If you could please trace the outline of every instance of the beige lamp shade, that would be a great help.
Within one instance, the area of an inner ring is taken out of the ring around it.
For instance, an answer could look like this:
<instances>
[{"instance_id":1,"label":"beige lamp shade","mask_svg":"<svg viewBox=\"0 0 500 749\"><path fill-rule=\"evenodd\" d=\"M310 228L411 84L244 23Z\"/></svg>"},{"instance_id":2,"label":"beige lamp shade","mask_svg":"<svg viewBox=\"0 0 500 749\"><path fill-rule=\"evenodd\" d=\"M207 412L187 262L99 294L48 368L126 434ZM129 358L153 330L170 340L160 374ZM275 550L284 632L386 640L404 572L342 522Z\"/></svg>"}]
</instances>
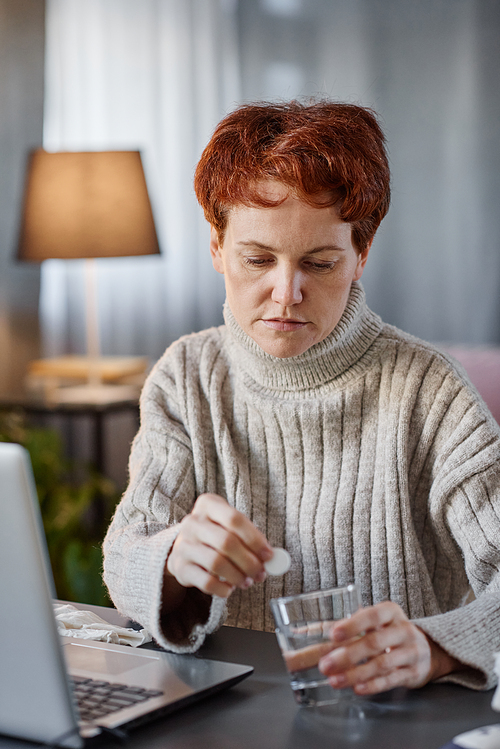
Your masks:
<instances>
[{"instance_id":1,"label":"beige lamp shade","mask_svg":"<svg viewBox=\"0 0 500 749\"><path fill-rule=\"evenodd\" d=\"M156 254L160 252L140 154L138 151L67 152L51 153L38 149L31 156L27 179L18 254L21 260L40 261L50 258L64 259L130 256Z\"/></svg>"}]
</instances>

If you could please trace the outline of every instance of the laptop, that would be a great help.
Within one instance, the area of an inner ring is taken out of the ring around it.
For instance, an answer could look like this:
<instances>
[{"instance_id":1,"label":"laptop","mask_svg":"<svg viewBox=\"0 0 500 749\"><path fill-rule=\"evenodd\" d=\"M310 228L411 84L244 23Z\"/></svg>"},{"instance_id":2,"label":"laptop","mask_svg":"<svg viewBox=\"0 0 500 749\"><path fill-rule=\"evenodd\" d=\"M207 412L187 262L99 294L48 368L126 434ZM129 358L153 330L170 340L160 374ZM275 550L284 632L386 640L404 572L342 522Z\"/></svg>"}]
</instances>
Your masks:
<instances>
[{"instance_id":1,"label":"laptop","mask_svg":"<svg viewBox=\"0 0 500 749\"><path fill-rule=\"evenodd\" d=\"M29 455L21 445L0 442L0 734L60 746L75 748L82 747L86 740L103 732L111 732L120 735L123 727L131 727L162 714L174 711L217 691L234 685L252 673L253 667L146 649L61 637L57 629L53 607L55 592Z\"/></svg>"}]
</instances>

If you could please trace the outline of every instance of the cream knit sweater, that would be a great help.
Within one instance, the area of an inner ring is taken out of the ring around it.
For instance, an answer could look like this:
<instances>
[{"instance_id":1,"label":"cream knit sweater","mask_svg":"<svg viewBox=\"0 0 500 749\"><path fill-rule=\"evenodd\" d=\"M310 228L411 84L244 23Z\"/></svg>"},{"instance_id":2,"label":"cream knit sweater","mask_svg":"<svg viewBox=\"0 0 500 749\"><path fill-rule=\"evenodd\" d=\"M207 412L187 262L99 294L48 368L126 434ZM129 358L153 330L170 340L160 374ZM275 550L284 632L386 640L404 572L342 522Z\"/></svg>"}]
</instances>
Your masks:
<instances>
[{"instance_id":1,"label":"cream knit sweater","mask_svg":"<svg viewBox=\"0 0 500 749\"><path fill-rule=\"evenodd\" d=\"M226 306L226 325L182 338L169 348L150 374L141 398L141 427L132 447L129 484L105 539L104 578L117 608L146 627L163 647L179 652L195 651L226 616L226 601L214 597L207 622L195 625L185 641L169 641L160 625L162 570L180 521L202 492L221 494L260 528L273 546L287 547L293 560L288 574L234 593L228 601L226 623L247 628L274 630L268 599L357 581L365 606L391 598L441 646L464 664L464 672L447 678L478 689L494 685L493 653L500 648L500 429L459 366L433 347L385 324L367 308L361 285L354 283L343 318L329 337L299 356L281 360L266 353L243 332ZM471 587L477 599L464 606Z\"/></svg>"}]
</instances>

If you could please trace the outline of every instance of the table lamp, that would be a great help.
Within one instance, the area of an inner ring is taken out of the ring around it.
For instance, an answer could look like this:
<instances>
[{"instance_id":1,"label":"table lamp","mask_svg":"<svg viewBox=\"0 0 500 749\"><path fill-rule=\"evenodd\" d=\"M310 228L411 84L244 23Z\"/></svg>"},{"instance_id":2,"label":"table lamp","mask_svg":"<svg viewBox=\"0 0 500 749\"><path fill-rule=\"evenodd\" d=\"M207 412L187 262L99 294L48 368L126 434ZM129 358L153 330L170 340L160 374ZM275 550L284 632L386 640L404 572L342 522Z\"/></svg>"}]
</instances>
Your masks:
<instances>
[{"instance_id":1,"label":"table lamp","mask_svg":"<svg viewBox=\"0 0 500 749\"><path fill-rule=\"evenodd\" d=\"M86 356L65 356L38 360L30 363L29 376L52 384L45 388L46 396L58 402L104 403L128 399L138 394L138 388L122 383L126 379L146 372L147 359L139 357L101 357L100 352L94 259L101 257L118 257L156 254L160 252L140 154L138 151L50 152L39 149L31 154L28 167L18 251L19 260L40 262L46 259L85 259L86 295ZM84 385L60 387L61 381L70 382L79 378L85 381Z\"/></svg>"}]
</instances>

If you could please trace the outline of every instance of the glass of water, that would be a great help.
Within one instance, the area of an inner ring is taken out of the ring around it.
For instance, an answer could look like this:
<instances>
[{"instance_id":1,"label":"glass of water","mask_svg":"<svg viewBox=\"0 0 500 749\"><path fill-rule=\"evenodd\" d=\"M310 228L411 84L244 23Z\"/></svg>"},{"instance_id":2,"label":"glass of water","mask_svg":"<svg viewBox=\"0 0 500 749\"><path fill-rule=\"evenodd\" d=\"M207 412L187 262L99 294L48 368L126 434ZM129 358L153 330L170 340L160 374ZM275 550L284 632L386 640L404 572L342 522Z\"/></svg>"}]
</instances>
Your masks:
<instances>
[{"instance_id":1,"label":"glass of water","mask_svg":"<svg viewBox=\"0 0 500 749\"><path fill-rule=\"evenodd\" d=\"M353 584L343 587L280 598L272 599L270 603L276 626L276 633L286 667L290 676L291 685L296 701L302 706L317 706L336 703L347 700L352 700L355 696L351 688L333 689L318 668L319 659L335 647L329 635L333 622L350 617L361 605L358 588Z\"/></svg>"}]
</instances>

